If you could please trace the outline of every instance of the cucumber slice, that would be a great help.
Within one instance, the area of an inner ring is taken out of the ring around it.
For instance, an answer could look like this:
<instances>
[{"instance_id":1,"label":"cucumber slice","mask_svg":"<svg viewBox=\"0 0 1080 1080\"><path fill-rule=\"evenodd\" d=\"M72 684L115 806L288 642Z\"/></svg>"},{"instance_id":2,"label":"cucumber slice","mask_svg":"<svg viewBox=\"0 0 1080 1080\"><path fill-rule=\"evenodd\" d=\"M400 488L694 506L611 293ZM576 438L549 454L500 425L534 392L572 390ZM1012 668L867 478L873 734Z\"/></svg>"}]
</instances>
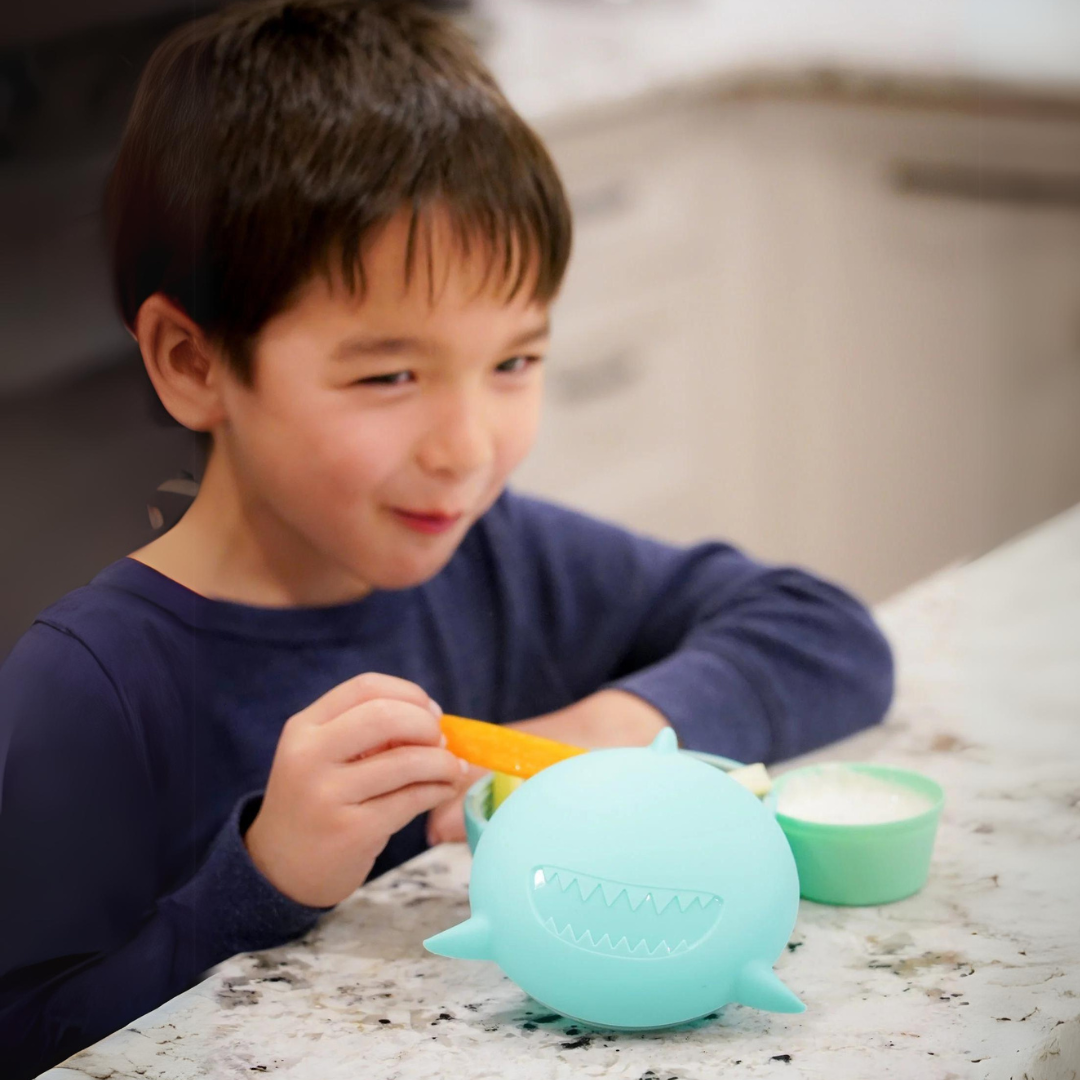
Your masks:
<instances>
[{"instance_id":1,"label":"cucumber slice","mask_svg":"<svg viewBox=\"0 0 1080 1080\"><path fill-rule=\"evenodd\" d=\"M491 785L491 812L494 813L505 799L524 782L524 778L493 771Z\"/></svg>"},{"instance_id":2,"label":"cucumber slice","mask_svg":"<svg viewBox=\"0 0 1080 1080\"><path fill-rule=\"evenodd\" d=\"M747 788L754 794L761 798L770 792L772 786L772 782L763 763L754 763L730 771L726 774Z\"/></svg>"}]
</instances>

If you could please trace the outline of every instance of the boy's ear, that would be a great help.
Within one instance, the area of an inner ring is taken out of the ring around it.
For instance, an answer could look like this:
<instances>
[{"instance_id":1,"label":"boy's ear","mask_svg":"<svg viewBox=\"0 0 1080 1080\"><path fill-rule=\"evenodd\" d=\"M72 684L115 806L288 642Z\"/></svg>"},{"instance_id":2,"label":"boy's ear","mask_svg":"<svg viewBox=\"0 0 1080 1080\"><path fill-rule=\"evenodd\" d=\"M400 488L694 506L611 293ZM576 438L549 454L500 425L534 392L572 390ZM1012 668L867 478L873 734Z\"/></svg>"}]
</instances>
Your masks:
<instances>
[{"instance_id":1,"label":"boy's ear","mask_svg":"<svg viewBox=\"0 0 1080 1080\"><path fill-rule=\"evenodd\" d=\"M139 346L147 372L163 405L172 417L187 428L197 431L210 431L224 419L220 390L223 364L218 352L207 340L199 326L178 306L162 294L156 293L148 297L140 307L131 332Z\"/></svg>"}]
</instances>

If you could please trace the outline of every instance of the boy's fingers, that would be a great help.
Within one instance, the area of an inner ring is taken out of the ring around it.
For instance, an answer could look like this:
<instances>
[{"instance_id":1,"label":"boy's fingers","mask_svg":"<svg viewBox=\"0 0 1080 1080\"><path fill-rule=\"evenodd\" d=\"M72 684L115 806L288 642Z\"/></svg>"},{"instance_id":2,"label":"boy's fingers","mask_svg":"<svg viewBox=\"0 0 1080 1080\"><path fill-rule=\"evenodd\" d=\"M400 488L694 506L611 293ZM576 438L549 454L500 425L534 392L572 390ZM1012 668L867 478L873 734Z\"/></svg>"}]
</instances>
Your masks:
<instances>
[{"instance_id":1,"label":"boy's fingers","mask_svg":"<svg viewBox=\"0 0 1080 1080\"><path fill-rule=\"evenodd\" d=\"M320 758L327 761L346 762L389 746L412 744L439 747L442 737L439 722L426 707L393 699L378 698L352 707L322 725L318 737Z\"/></svg>"},{"instance_id":2,"label":"boy's fingers","mask_svg":"<svg viewBox=\"0 0 1080 1080\"><path fill-rule=\"evenodd\" d=\"M300 713L311 724L325 723L353 707L367 701L378 698L389 698L411 703L434 712L432 700L426 692L415 683L397 677L374 672L365 672L342 682L328 691Z\"/></svg>"},{"instance_id":3,"label":"boy's fingers","mask_svg":"<svg viewBox=\"0 0 1080 1080\"><path fill-rule=\"evenodd\" d=\"M443 748L424 746L399 746L361 760L352 762L337 771L330 782L335 800L341 803L366 803L399 790L419 785L438 785L440 795L433 805L453 797L455 793L454 783L462 773L457 759Z\"/></svg>"},{"instance_id":4,"label":"boy's fingers","mask_svg":"<svg viewBox=\"0 0 1080 1080\"><path fill-rule=\"evenodd\" d=\"M467 839L464 818L464 793L435 806L429 813L426 828L426 837L430 846L443 842L451 842Z\"/></svg>"},{"instance_id":5,"label":"boy's fingers","mask_svg":"<svg viewBox=\"0 0 1080 1080\"><path fill-rule=\"evenodd\" d=\"M447 788L445 784L435 783L416 783L370 800L364 804L365 813L369 810L377 812L389 831L396 832L402 828L419 815L435 807L446 798Z\"/></svg>"}]
</instances>

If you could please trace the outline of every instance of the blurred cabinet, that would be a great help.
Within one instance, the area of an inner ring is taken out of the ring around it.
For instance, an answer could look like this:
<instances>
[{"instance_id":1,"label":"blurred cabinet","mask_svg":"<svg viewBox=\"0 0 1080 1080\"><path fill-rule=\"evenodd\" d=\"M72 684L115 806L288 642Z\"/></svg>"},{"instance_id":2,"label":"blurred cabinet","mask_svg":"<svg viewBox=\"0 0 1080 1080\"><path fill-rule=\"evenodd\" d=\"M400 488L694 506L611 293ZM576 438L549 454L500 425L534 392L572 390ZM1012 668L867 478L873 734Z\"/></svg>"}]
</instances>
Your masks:
<instances>
[{"instance_id":1,"label":"blurred cabinet","mask_svg":"<svg viewBox=\"0 0 1080 1080\"><path fill-rule=\"evenodd\" d=\"M575 252L554 314L552 344L546 365L546 404L536 448L515 475L515 485L643 530L688 540L701 533L705 523L695 509L700 428L697 380L701 358L700 305L696 300L713 260L711 237L699 227L700 206L708 194L704 117L689 110L645 112L547 137L574 206Z\"/></svg>"},{"instance_id":2,"label":"blurred cabinet","mask_svg":"<svg viewBox=\"0 0 1080 1080\"><path fill-rule=\"evenodd\" d=\"M664 105L591 129L545 133L577 206L576 251L557 315L549 372L548 415L536 450L517 477L518 484L675 541L718 535L764 558L806 565L876 601L955 559L974 556L1080 500L1080 118L1041 119L779 99L747 101L697 99Z\"/></svg>"}]
</instances>

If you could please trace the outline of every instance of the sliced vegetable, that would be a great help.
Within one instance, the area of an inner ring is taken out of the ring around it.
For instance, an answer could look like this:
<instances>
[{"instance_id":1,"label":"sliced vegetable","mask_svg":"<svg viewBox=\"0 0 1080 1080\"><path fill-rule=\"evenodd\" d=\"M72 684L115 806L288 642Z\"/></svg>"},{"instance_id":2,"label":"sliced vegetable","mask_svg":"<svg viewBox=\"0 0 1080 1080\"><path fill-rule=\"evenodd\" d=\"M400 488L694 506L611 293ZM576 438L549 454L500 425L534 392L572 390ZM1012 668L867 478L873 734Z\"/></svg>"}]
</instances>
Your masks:
<instances>
[{"instance_id":1,"label":"sliced vegetable","mask_svg":"<svg viewBox=\"0 0 1080 1080\"><path fill-rule=\"evenodd\" d=\"M491 783L491 814L495 811L510 794L526 781L523 777L512 776L499 772L493 772Z\"/></svg>"},{"instance_id":2,"label":"sliced vegetable","mask_svg":"<svg viewBox=\"0 0 1080 1080\"><path fill-rule=\"evenodd\" d=\"M730 771L726 774L734 779L759 797L763 797L771 790L772 782L763 763L754 763Z\"/></svg>"},{"instance_id":3,"label":"sliced vegetable","mask_svg":"<svg viewBox=\"0 0 1080 1080\"><path fill-rule=\"evenodd\" d=\"M441 728L447 739L447 749L453 754L479 767L526 779L556 762L588 752L584 749L501 725L444 714L440 720Z\"/></svg>"}]
</instances>

